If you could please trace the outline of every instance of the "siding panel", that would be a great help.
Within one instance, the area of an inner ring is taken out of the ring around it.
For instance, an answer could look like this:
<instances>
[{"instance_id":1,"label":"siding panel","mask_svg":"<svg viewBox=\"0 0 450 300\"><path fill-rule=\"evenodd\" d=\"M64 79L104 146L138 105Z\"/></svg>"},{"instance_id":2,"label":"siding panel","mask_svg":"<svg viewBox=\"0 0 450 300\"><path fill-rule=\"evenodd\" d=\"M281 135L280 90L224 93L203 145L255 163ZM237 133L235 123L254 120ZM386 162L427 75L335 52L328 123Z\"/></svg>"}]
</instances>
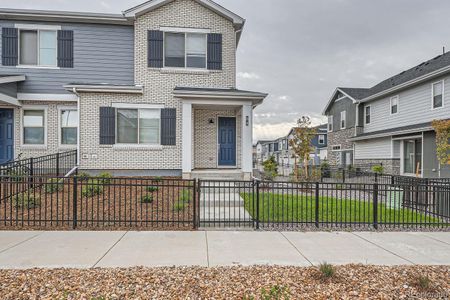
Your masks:
<instances>
[{"instance_id":1,"label":"siding panel","mask_svg":"<svg viewBox=\"0 0 450 300\"><path fill-rule=\"evenodd\" d=\"M392 157L391 150L391 138L389 137L387 138L373 139L365 141L361 141L355 142L355 159L388 159Z\"/></svg>"}]
</instances>

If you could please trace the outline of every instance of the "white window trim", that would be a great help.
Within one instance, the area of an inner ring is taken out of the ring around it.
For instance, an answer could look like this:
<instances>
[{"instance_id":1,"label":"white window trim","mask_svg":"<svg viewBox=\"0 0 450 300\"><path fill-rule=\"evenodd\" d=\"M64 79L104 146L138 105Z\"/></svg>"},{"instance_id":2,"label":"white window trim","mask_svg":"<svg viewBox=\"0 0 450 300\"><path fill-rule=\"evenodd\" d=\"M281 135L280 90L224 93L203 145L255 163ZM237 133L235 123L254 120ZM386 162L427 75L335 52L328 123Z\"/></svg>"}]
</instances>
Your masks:
<instances>
[{"instance_id":1,"label":"white window trim","mask_svg":"<svg viewBox=\"0 0 450 300\"><path fill-rule=\"evenodd\" d=\"M366 125L371 124L371 105L368 105L364 107L364 124ZM369 119L370 119L368 123L367 120L367 107L369 110Z\"/></svg>"},{"instance_id":2,"label":"white window trim","mask_svg":"<svg viewBox=\"0 0 450 300\"><path fill-rule=\"evenodd\" d=\"M24 105L21 110L20 117L20 144L22 148L33 149L47 149L48 126L48 106L46 105ZM44 112L44 144L25 144L24 141L24 111L27 110L43 110Z\"/></svg>"},{"instance_id":3,"label":"white window trim","mask_svg":"<svg viewBox=\"0 0 450 300\"><path fill-rule=\"evenodd\" d=\"M334 120L333 119L333 115L329 116L328 115L328 119L327 130L329 132L333 132L334 127L333 124ZM330 126L331 124L331 128L330 130Z\"/></svg>"},{"instance_id":4,"label":"white window trim","mask_svg":"<svg viewBox=\"0 0 450 300\"><path fill-rule=\"evenodd\" d=\"M66 110L73 111L78 111L78 110L77 106L58 106L58 148L63 149L77 149L77 148L79 142L78 129L77 130L77 144L71 145L62 144L62 138L61 134L62 134L61 116L61 112ZM78 128L79 127L79 123L77 127ZM79 117L78 120L79 122Z\"/></svg>"},{"instance_id":5,"label":"white window trim","mask_svg":"<svg viewBox=\"0 0 450 300\"><path fill-rule=\"evenodd\" d=\"M166 32L177 33L202 33L206 34L211 33L211 29L201 28L196 28L180 27L176 27L160 26L160 31Z\"/></svg>"},{"instance_id":6,"label":"white window trim","mask_svg":"<svg viewBox=\"0 0 450 300\"><path fill-rule=\"evenodd\" d=\"M58 42L57 31L61 29L61 26L47 26L43 25L39 26L39 25L30 24L30 26L25 26L28 24L16 24L16 28L18 29L18 63L16 68L39 69L60 69L58 66ZM20 40L21 30L37 31L37 65L31 65L21 64L20 57L21 57L20 53L21 49ZM55 42L56 42L55 47L56 51L55 60L55 65L40 65L40 31L51 31L55 32L55 37L56 35Z\"/></svg>"},{"instance_id":7,"label":"white window trim","mask_svg":"<svg viewBox=\"0 0 450 300\"><path fill-rule=\"evenodd\" d=\"M133 104L121 104L117 103L112 106L121 109L125 109L138 110L138 129L137 127L138 132L137 136L138 140L137 143L118 143L118 114L116 108L115 125L116 123L115 130L115 142L114 146L118 148L157 148L162 146L161 143L161 108L157 107L148 107L151 106L155 106L157 105ZM148 109L159 110L159 118L160 122L159 127L159 143L140 143L139 138L140 123L139 110L142 109Z\"/></svg>"},{"instance_id":8,"label":"white window trim","mask_svg":"<svg viewBox=\"0 0 450 300\"><path fill-rule=\"evenodd\" d=\"M399 96L397 95L390 98L390 115L395 115L399 113L400 109L400 104L399 106L400 101L399 100ZM392 113L393 101L394 100L396 99L397 101L397 111L396 113Z\"/></svg>"},{"instance_id":9,"label":"white window trim","mask_svg":"<svg viewBox=\"0 0 450 300\"><path fill-rule=\"evenodd\" d=\"M187 28L177 28L181 31L173 31L171 30L163 31L163 70L184 71L192 71L190 72L201 71L208 72L208 40L207 33L199 31L187 31ZM184 51L185 49L184 58L185 62L184 63L185 67L167 67L165 64L165 51L166 33L180 33L184 34L184 38L185 44ZM203 68L197 68L187 67L187 46L186 48L187 34L189 34L190 33L200 33L205 35L205 67ZM202 29L197 29L200 30Z\"/></svg>"},{"instance_id":10,"label":"white window trim","mask_svg":"<svg viewBox=\"0 0 450 300\"><path fill-rule=\"evenodd\" d=\"M341 129L346 129L346 111L344 110L345 111L341 111L340 114L340 129L343 130ZM344 126L342 126L343 124L342 120L343 122L344 120ZM344 119L343 117L344 115Z\"/></svg>"},{"instance_id":11,"label":"white window trim","mask_svg":"<svg viewBox=\"0 0 450 300\"><path fill-rule=\"evenodd\" d=\"M321 134L319 134L318 137L318 144L320 145L324 145L325 143L325 135ZM321 140L321 136L322 138L322 143Z\"/></svg>"},{"instance_id":12,"label":"white window trim","mask_svg":"<svg viewBox=\"0 0 450 300\"><path fill-rule=\"evenodd\" d=\"M440 81L433 82L431 85L431 110L434 110L443 109L445 105L444 97L445 93L445 84L444 80L438 80ZM442 85L442 106L434 108L434 85L441 83Z\"/></svg>"}]
</instances>

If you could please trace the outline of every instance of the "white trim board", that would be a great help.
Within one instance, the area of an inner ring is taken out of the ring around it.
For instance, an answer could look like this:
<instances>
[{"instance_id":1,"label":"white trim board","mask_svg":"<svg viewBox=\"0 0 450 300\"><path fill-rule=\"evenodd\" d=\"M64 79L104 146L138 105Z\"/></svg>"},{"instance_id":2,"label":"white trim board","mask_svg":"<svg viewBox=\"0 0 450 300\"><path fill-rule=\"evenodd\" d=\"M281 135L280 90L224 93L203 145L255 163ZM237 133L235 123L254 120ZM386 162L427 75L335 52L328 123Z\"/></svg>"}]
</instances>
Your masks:
<instances>
[{"instance_id":1,"label":"white trim board","mask_svg":"<svg viewBox=\"0 0 450 300\"><path fill-rule=\"evenodd\" d=\"M6 102L8 104L16 106L21 106L21 103L15 98L2 93L0 93L0 101Z\"/></svg>"},{"instance_id":2,"label":"white trim board","mask_svg":"<svg viewBox=\"0 0 450 300\"><path fill-rule=\"evenodd\" d=\"M75 102L79 99L78 98L75 94L44 94L24 93L18 93L17 95L17 99L21 101L63 101L61 102L67 101L71 101Z\"/></svg>"},{"instance_id":3,"label":"white trim board","mask_svg":"<svg viewBox=\"0 0 450 300\"><path fill-rule=\"evenodd\" d=\"M10 76L5 76L1 78L0 79L0 84L11 83L20 81L24 81L26 80L26 76L24 75L12 75Z\"/></svg>"}]
</instances>

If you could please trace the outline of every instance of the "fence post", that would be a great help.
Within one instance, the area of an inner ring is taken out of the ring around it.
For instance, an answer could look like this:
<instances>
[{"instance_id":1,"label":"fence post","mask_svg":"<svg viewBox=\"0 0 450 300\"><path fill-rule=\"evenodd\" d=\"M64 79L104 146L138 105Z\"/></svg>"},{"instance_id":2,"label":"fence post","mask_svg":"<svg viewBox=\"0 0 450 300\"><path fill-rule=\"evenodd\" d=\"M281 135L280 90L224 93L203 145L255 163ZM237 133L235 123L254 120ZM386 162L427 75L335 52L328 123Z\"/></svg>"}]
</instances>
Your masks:
<instances>
[{"instance_id":1,"label":"fence post","mask_svg":"<svg viewBox=\"0 0 450 300\"><path fill-rule=\"evenodd\" d=\"M373 186L373 225L375 229L378 229L378 183L375 183Z\"/></svg>"},{"instance_id":2,"label":"fence post","mask_svg":"<svg viewBox=\"0 0 450 300\"><path fill-rule=\"evenodd\" d=\"M374 177L375 183L378 183L378 173L374 173Z\"/></svg>"},{"instance_id":3,"label":"fence post","mask_svg":"<svg viewBox=\"0 0 450 300\"><path fill-rule=\"evenodd\" d=\"M56 153L56 175L59 176L60 174L60 153L58 153L60 152Z\"/></svg>"},{"instance_id":4,"label":"fence post","mask_svg":"<svg viewBox=\"0 0 450 300\"><path fill-rule=\"evenodd\" d=\"M320 183L316 182L315 187L315 225L318 229L319 227L319 184Z\"/></svg>"},{"instance_id":5,"label":"fence post","mask_svg":"<svg viewBox=\"0 0 450 300\"><path fill-rule=\"evenodd\" d=\"M342 182L345 183L345 178L346 180L345 175L345 167L342 171Z\"/></svg>"},{"instance_id":6,"label":"fence post","mask_svg":"<svg viewBox=\"0 0 450 300\"><path fill-rule=\"evenodd\" d=\"M394 175L390 175L391 177L391 185L394 185L395 184L395 180L394 177L395 179Z\"/></svg>"},{"instance_id":7,"label":"fence post","mask_svg":"<svg viewBox=\"0 0 450 300\"><path fill-rule=\"evenodd\" d=\"M197 179L194 179L194 183L193 191L194 197L193 214L193 228L194 230L197 229L197 202L199 198L200 200L200 195L198 195L197 190Z\"/></svg>"},{"instance_id":8,"label":"fence post","mask_svg":"<svg viewBox=\"0 0 450 300\"><path fill-rule=\"evenodd\" d=\"M260 184L259 180L256 180L256 229L259 230L260 226L259 221L260 223L259 216L260 205L259 196L260 198L259 187Z\"/></svg>"},{"instance_id":9,"label":"fence post","mask_svg":"<svg viewBox=\"0 0 450 300\"><path fill-rule=\"evenodd\" d=\"M76 229L77 225L77 202L78 194L77 190L78 180L78 176L74 176L73 179L73 229Z\"/></svg>"}]
</instances>

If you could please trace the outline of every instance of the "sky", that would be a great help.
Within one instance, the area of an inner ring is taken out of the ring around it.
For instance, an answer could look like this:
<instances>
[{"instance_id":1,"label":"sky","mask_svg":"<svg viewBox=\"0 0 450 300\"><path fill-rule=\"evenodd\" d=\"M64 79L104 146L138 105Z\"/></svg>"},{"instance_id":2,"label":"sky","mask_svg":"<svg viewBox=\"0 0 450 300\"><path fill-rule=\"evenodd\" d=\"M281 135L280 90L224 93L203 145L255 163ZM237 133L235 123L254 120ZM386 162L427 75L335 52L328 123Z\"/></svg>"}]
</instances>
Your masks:
<instances>
[{"instance_id":1,"label":"sky","mask_svg":"<svg viewBox=\"0 0 450 300\"><path fill-rule=\"evenodd\" d=\"M336 87L370 87L385 79L442 53L444 46L450 51L450 1L445 0L224 0L215 1L246 19L244 31L238 48L237 61L237 88L270 93L264 104L255 109L254 139L271 139L286 135L298 118L304 115L310 116L315 125L325 121L322 111ZM144 1L139 0L0 0L0 7L11 8L42 9L118 13Z\"/></svg>"}]
</instances>

